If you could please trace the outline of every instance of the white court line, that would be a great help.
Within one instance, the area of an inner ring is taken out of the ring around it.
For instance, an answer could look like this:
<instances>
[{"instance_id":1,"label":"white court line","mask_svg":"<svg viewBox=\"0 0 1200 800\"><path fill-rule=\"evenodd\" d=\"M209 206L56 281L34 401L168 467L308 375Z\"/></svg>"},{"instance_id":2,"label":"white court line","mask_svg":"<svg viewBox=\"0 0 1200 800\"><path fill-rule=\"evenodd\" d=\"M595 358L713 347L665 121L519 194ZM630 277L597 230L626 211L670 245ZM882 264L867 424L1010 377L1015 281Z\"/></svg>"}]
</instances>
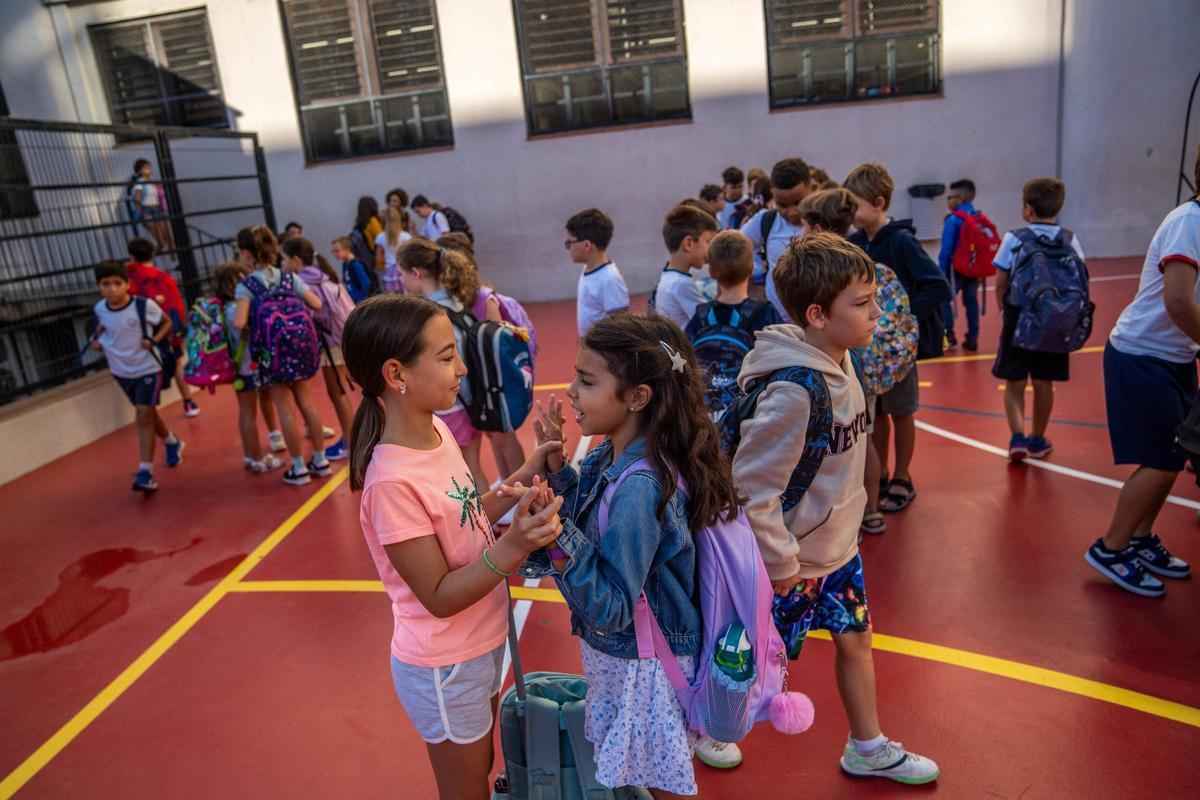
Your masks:
<instances>
[{"instance_id":1,"label":"white court line","mask_svg":"<svg viewBox=\"0 0 1200 800\"><path fill-rule=\"evenodd\" d=\"M514 607L514 616L516 624L516 636L518 643L532 606L532 600L518 600ZM571 464L577 468L588 451L593 436L581 436L577 446ZM502 668L502 675L507 675L511 665L511 655L507 643ZM536 588L540 586L540 579L526 578L523 585L527 588Z\"/></svg>"},{"instance_id":2,"label":"white court line","mask_svg":"<svg viewBox=\"0 0 1200 800\"><path fill-rule=\"evenodd\" d=\"M1134 274L1125 274L1090 278L1089 283L1109 282L1113 281L1132 280L1140 279L1140 273ZM990 283L987 287L987 291L995 291L995 285Z\"/></svg>"},{"instance_id":3,"label":"white court line","mask_svg":"<svg viewBox=\"0 0 1200 800\"><path fill-rule=\"evenodd\" d=\"M1120 490L1125 484L1120 481L1037 459L1025 459L1022 463L1028 466L1049 471ZM915 423L917 428L952 441L1008 459L1007 450L970 438L918 420ZM1189 509L1200 510L1200 502L1195 501L1173 495L1169 495L1166 501Z\"/></svg>"}]
</instances>

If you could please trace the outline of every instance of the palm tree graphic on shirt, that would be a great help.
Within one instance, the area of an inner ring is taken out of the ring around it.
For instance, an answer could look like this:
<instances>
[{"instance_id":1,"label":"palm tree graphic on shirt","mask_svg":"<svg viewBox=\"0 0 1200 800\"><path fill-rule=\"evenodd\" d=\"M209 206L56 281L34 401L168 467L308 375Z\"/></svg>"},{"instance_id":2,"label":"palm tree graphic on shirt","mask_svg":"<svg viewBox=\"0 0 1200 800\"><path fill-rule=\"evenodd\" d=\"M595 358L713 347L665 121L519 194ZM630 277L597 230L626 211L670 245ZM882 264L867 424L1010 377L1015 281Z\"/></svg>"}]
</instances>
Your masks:
<instances>
[{"instance_id":1,"label":"palm tree graphic on shirt","mask_svg":"<svg viewBox=\"0 0 1200 800\"><path fill-rule=\"evenodd\" d=\"M460 526L466 524L469 519L473 531L479 529L478 518L483 512L481 500L473 476L468 476L469 487L466 482L460 486L455 478L451 477L453 491L446 491L447 496L459 502L461 506L460 513Z\"/></svg>"}]
</instances>

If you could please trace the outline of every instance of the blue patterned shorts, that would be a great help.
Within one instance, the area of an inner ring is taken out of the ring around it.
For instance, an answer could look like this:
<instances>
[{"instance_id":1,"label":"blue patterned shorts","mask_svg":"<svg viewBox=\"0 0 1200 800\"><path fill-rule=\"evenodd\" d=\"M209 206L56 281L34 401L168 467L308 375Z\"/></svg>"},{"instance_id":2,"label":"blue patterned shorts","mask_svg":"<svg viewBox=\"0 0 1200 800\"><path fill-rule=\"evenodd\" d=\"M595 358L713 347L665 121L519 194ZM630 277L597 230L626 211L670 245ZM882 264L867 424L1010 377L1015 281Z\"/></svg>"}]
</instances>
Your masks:
<instances>
[{"instance_id":1,"label":"blue patterned shorts","mask_svg":"<svg viewBox=\"0 0 1200 800\"><path fill-rule=\"evenodd\" d=\"M872 630L866 597L861 556L857 554L852 560L833 573L823 578L803 579L786 595L773 597L772 611L775 623L787 649L789 658L797 658L809 631L813 629L827 630L832 633L860 633Z\"/></svg>"}]
</instances>

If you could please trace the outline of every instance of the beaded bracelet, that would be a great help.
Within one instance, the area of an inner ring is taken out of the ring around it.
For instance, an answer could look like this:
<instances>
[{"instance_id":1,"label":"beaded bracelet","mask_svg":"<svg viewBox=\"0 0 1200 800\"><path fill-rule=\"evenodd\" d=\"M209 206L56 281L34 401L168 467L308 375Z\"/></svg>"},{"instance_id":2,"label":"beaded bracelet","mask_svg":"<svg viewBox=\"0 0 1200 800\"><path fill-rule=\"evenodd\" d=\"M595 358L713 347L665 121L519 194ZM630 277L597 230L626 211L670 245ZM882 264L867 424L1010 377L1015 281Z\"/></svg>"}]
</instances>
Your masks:
<instances>
[{"instance_id":1,"label":"beaded bracelet","mask_svg":"<svg viewBox=\"0 0 1200 800\"><path fill-rule=\"evenodd\" d=\"M510 576L512 572L505 572L496 567L490 558L486 549L482 553L482 557L485 564L496 574L506 578Z\"/></svg>"}]
</instances>

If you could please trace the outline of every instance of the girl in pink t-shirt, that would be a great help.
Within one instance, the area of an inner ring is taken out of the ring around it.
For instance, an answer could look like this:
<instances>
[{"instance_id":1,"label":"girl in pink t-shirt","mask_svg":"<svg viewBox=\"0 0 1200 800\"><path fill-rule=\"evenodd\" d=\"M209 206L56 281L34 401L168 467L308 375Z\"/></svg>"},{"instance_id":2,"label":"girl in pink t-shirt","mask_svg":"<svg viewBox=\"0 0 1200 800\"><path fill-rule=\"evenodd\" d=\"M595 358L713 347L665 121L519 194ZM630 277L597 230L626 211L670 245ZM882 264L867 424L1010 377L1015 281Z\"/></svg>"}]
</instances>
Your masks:
<instances>
[{"instance_id":1,"label":"girl in pink t-shirt","mask_svg":"<svg viewBox=\"0 0 1200 800\"><path fill-rule=\"evenodd\" d=\"M425 742L442 798L488 798L488 777L493 760L492 737L507 621L505 578L533 551L553 541L563 529L557 513L562 501L539 484L547 453L563 449L560 441L545 444L498 490L481 495L450 430L434 412L453 405L466 369L457 353L454 329L440 305L412 296L381 294L368 299L351 313L344 328L343 345L348 371L364 392L351 435L351 486L362 491L360 517L366 540L393 606L394 630L391 646L393 680L402 705ZM502 538L495 538L489 521L515 507L512 525Z\"/></svg>"}]
</instances>

